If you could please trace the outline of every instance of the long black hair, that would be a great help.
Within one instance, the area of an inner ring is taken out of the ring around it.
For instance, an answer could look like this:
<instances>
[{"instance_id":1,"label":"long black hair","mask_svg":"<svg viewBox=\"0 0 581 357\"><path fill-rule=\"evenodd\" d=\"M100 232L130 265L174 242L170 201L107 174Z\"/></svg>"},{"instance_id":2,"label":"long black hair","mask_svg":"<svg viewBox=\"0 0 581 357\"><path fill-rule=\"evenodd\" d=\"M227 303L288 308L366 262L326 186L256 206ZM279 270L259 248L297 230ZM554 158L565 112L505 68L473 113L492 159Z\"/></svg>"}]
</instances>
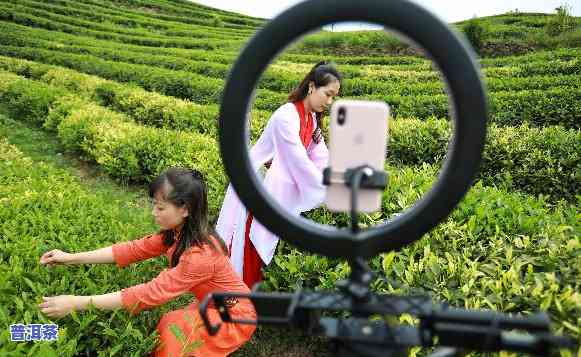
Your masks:
<instances>
[{"instance_id":1,"label":"long black hair","mask_svg":"<svg viewBox=\"0 0 581 357\"><path fill-rule=\"evenodd\" d=\"M172 229L159 231L164 237L163 241L164 245L170 246L179 238L177 246L170 261L170 267L175 267L179 261L182 254L186 249L195 245L200 247L204 244L208 244L212 249L219 250L226 255L227 249L224 243L210 226L208 220L207 189L203 176L199 171L182 168L170 168L158 176L149 186L149 196L153 199L158 192L163 194L163 199L173 204L178 207L186 207L188 210L188 215L185 219L179 237L175 237L176 232ZM213 235L220 244L218 249L209 235Z\"/></svg>"},{"instance_id":2,"label":"long black hair","mask_svg":"<svg viewBox=\"0 0 581 357\"><path fill-rule=\"evenodd\" d=\"M315 65L294 90L289 94L288 98L289 102L297 102L303 100L308 96L309 86L310 81L314 83L315 88L325 86L334 81L342 82L342 76L332 63L325 61L321 61ZM317 127L313 133L313 140L318 143L320 139L320 133L322 126L323 113L318 113L317 111L316 116Z\"/></svg>"}]
</instances>

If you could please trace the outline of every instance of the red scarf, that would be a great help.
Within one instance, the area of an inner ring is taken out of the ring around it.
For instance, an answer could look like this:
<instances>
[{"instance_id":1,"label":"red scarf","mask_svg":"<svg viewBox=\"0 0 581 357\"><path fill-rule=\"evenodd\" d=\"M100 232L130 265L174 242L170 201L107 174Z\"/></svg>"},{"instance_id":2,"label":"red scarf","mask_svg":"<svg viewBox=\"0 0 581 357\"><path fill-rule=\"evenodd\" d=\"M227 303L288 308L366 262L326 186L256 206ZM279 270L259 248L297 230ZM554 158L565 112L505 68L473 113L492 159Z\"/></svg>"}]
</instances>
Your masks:
<instances>
[{"instance_id":1,"label":"red scarf","mask_svg":"<svg viewBox=\"0 0 581 357\"><path fill-rule=\"evenodd\" d=\"M300 101L294 102L296 108L299 115L300 121L300 128L299 135L301 140L306 150L311 143L314 127L312 117L310 112L308 116L305 113L304 101Z\"/></svg>"}]
</instances>

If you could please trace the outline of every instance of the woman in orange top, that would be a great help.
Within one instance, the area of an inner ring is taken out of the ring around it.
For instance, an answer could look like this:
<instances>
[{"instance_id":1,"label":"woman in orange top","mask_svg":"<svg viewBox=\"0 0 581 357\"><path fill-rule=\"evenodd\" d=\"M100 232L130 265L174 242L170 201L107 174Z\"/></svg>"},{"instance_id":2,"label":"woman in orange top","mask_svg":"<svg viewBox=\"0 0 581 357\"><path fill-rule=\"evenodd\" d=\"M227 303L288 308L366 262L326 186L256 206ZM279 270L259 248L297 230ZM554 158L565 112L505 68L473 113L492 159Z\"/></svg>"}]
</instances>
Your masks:
<instances>
[{"instance_id":1,"label":"woman in orange top","mask_svg":"<svg viewBox=\"0 0 581 357\"><path fill-rule=\"evenodd\" d=\"M194 170L174 168L166 171L150 184L149 193L154 200L153 215L161 229L159 233L150 235L138 240L120 243L93 251L71 254L58 250L52 250L42 255L39 263L49 265L59 264L114 263L121 267L163 254L169 258L170 268L163 271L152 281L107 294L92 296L80 296L64 295L52 297L43 297L44 301L39 306L42 312L52 318L60 318L75 310L85 310L90 303L101 309L126 308L133 316L142 310L152 308L173 299L186 292L192 292L200 302L209 292L218 291L249 293L249 290L235 272L228 258L224 243L210 234L207 211L207 190L201 174ZM150 356L192 356L201 357L226 356L250 339L255 329L255 325L224 324L216 336L209 336L199 315L197 301L184 308L172 311L162 316L157 326L161 342ZM247 300L232 300L228 302L233 318L257 319L253 304ZM171 324L178 325L186 339L185 343L180 342L169 328ZM220 321L218 311L211 307L209 311L210 320L214 323Z\"/></svg>"}]
</instances>

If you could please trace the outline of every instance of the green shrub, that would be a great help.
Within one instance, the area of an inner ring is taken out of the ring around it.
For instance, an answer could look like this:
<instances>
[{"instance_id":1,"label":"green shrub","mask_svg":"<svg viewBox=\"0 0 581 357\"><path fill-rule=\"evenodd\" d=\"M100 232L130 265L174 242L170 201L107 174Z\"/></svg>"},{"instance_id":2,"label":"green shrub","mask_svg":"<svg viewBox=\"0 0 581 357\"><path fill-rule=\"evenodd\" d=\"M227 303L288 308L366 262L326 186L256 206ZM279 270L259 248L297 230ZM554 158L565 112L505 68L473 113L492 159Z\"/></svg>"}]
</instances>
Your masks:
<instances>
[{"instance_id":1,"label":"green shrub","mask_svg":"<svg viewBox=\"0 0 581 357\"><path fill-rule=\"evenodd\" d=\"M0 69L17 74L24 77L32 79L38 79L42 77L46 72L53 68L53 66L44 64L37 63L16 58L0 56Z\"/></svg>"},{"instance_id":2,"label":"green shrub","mask_svg":"<svg viewBox=\"0 0 581 357\"><path fill-rule=\"evenodd\" d=\"M53 86L65 88L71 92L89 94L94 92L102 85L108 81L99 77L86 75L70 70L63 68L55 67L48 70L38 79Z\"/></svg>"},{"instance_id":3,"label":"green shrub","mask_svg":"<svg viewBox=\"0 0 581 357\"><path fill-rule=\"evenodd\" d=\"M548 310L557 333L567 333L579 338L579 281L580 267L576 262L580 243L575 239L580 229L575 207L561 204L551 208L543 200L476 184L450 217L422 239L398 252L385 253L371 259L370 265L380 276L372 285L375 292L396 294L425 293L458 307L492 309L510 313ZM160 261L148 261L129 269L118 270L115 266L85 267L58 267L53 272L34 264L42 252L56 248L68 251L82 251L110 245L117 240L133 239L155 229L146 208L126 198L127 192L114 200L93 189L88 193L69 174L32 161L0 141L0 172L0 226L6 237L0 259L8 263L0 266L4 292L0 297L4 314L0 315L5 323L46 321L41 312L28 309L40 295L76 294L87 295L120 290L153 277L163 267ZM121 343L121 350L145 353L153 347L155 324L170 305L131 318L121 312L88 311L58 323L66 338L59 339L55 347L61 354L72 355L87 348L113 348ZM336 281L349 275L347 263L302 252L281 241L275 258L266 271L265 279L268 289L291 290L298 285L313 289L332 289ZM389 168L390 183L384 196L383 213L373 219L378 222L411 205L432 185L438 168L426 166L420 168ZM322 223L331 223L332 214L318 208L308 215ZM17 344L3 343L3 352L10 352Z\"/></svg>"},{"instance_id":4,"label":"green shrub","mask_svg":"<svg viewBox=\"0 0 581 357\"><path fill-rule=\"evenodd\" d=\"M557 326L556 331L580 338L577 326L581 323L579 297L580 282L577 278L581 267L576 262L580 245L576 237L581 229L575 207L561 203L552 208L546 201L521 194L476 183L465 198L446 220L420 240L398 252L385 253L370 260L372 269L382 275L372 285L375 291L396 294L430 294L437 300L449 302L452 306L528 313L546 309ZM336 282L349 276L349 266L344 262L302 252L285 243L279 244L274 260L268 267L265 276L267 288L288 291L300 286L307 289L333 288ZM390 182L383 197L382 212L366 217L366 223L379 224L390 218L392 214L410 207L430 188L435 179L437 168L426 165L415 168L403 168L387 167L390 177ZM319 223L346 226L349 221L348 215L331 213L320 207L306 215Z\"/></svg>"},{"instance_id":5,"label":"green shrub","mask_svg":"<svg viewBox=\"0 0 581 357\"><path fill-rule=\"evenodd\" d=\"M581 122L580 118L581 108L581 88L575 88L557 87L544 90L501 91L489 94L489 122L504 126L512 126L527 123L536 126L560 125L566 128L580 128ZM398 118L414 117L423 118L435 117L444 118L450 115L447 95L428 95L406 96L384 94L386 95L369 95L359 99L370 99L383 100L391 106L393 117Z\"/></svg>"},{"instance_id":6,"label":"green shrub","mask_svg":"<svg viewBox=\"0 0 581 357\"><path fill-rule=\"evenodd\" d=\"M61 142L66 149L81 152L89 150L93 143L94 139L92 132L93 127L102 122L107 126L116 121L121 121L128 120L120 114L111 111L92 103L89 103L74 109L59 123L57 128L58 136ZM127 165L126 170L130 170L131 166Z\"/></svg>"},{"instance_id":7,"label":"green shrub","mask_svg":"<svg viewBox=\"0 0 581 357\"><path fill-rule=\"evenodd\" d=\"M134 31L120 30L117 27L105 26L88 21L79 20L76 16L63 16L39 9L35 9L19 5L5 4L4 5L6 11L4 19L24 26L39 27L50 30L64 32L77 35L89 36L101 39L113 40L122 43L128 43L146 46L203 49L209 50L227 47L236 50L240 45L240 40L236 39L214 38L209 39L205 38L196 39L167 37L165 38L155 37Z\"/></svg>"},{"instance_id":8,"label":"green shrub","mask_svg":"<svg viewBox=\"0 0 581 357\"><path fill-rule=\"evenodd\" d=\"M150 47L110 41L79 35L74 35L62 32L58 32L47 30L40 28L32 28L11 23L3 22L0 25L0 29L4 34L0 39L0 43L7 45L20 46L46 43L41 46L47 49L61 49L65 46L73 46L79 50L102 49L111 49L122 52L131 52L135 54L161 55L169 55L201 61L208 61L223 64L231 64L236 57L235 53L227 54L217 53L200 50L191 49Z\"/></svg>"},{"instance_id":9,"label":"green shrub","mask_svg":"<svg viewBox=\"0 0 581 357\"><path fill-rule=\"evenodd\" d=\"M487 35L485 27L478 21L473 18L466 23L462 28L463 31L466 37L477 52L481 50Z\"/></svg>"},{"instance_id":10,"label":"green shrub","mask_svg":"<svg viewBox=\"0 0 581 357\"><path fill-rule=\"evenodd\" d=\"M0 47L0 52L70 67L76 70L104 77L115 81L136 83L144 89L188 100L202 105L215 104L221 99L223 80L206 77L182 71L172 71L141 65L131 65L101 60L93 56L65 54L38 49L25 49L8 46ZM579 87L573 89L557 87L550 88L546 91L512 90L491 93L490 97L492 121L507 125L529 122L539 126L557 124L569 127L578 127L579 99ZM377 99L387 101L393 108L394 116L411 117L448 116L448 101L446 95L432 93L440 90L438 83L432 83L438 74L425 72L420 76L430 83L422 83L412 86L401 84L383 83L377 84L378 92L364 95L363 99ZM495 81L501 82L503 76L525 77L550 74L573 75L581 73L581 61L577 59L548 62L540 59L535 62L527 63L514 70L510 67L494 69L487 68L487 74L495 72ZM267 89L258 89L254 109L273 111L286 101L287 93L274 92ZM364 93L374 89L374 81L353 80L353 84L346 84L347 89ZM514 88L535 88L535 80L531 79L530 84L518 84ZM288 80L277 82L276 86L290 86ZM545 81L545 87L551 86L550 81ZM567 85L575 85L574 81Z\"/></svg>"},{"instance_id":11,"label":"green shrub","mask_svg":"<svg viewBox=\"0 0 581 357\"><path fill-rule=\"evenodd\" d=\"M82 107L89 105L89 103L86 99L73 94L66 94L59 98L53 103L49 109L49 112L43 125L43 127L49 131L56 132L58 127L60 123L74 111L78 110Z\"/></svg>"},{"instance_id":12,"label":"green shrub","mask_svg":"<svg viewBox=\"0 0 581 357\"><path fill-rule=\"evenodd\" d=\"M181 166L198 169L205 174L210 191L215 194L209 199L210 212L214 215L218 212L226 181L216 141L210 137L200 134L144 127L131 122L124 116L93 104L89 104L73 111L58 125L58 135L66 149L81 151L86 158L97 163L109 175L124 182L147 183L168 167Z\"/></svg>"},{"instance_id":13,"label":"green shrub","mask_svg":"<svg viewBox=\"0 0 581 357\"><path fill-rule=\"evenodd\" d=\"M5 103L11 112L18 113L25 109L35 108L38 123L43 123L47 130L57 130L65 148L86 153L96 139L89 138L90 131L97 123L104 122L106 127L114 122L133 121L155 127L172 129L163 132L168 136L177 140L179 129L193 129L200 133L207 133L212 140L218 139L216 124L217 108L208 108L147 92L137 88L128 88L112 83L102 83L94 89L103 99L103 93L110 93L110 106L127 114L123 115L89 102L89 98L69 95L46 101L46 93L60 93L54 87L5 73L4 83L18 83L5 85L5 90L0 89L0 98L8 98L15 91L21 94L23 88L28 88L26 100L9 100ZM578 190L580 139L578 131L557 127L535 128L525 125L513 128L491 125L489 132L481 175L482 181L492 185L503 185L536 195L541 194L547 195L556 200L562 198L573 201ZM445 149L451 134L449 123L445 120L427 119L426 121L397 118L391 122L389 157L393 162L408 165L440 162L445 155ZM121 159L116 152L111 154L117 161L107 170L112 176L127 180L139 181L141 176L154 175L159 171L154 162L165 162L163 151L155 152L154 148L170 146L168 142L138 148L140 152ZM268 120L269 113L258 111L252 113L251 140L255 140L262 131ZM162 135L155 129L132 124L126 124L141 133L157 133L152 136ZM119 138L127 135L128 128L118 131L113 130L111 135ZM132 138L127 144L131 153L137 139ZM119 140L115 150L128 150L122 147L124 140ZM82 80L77 83L80 91L84 88ZM91 158L103 165L93 153ZM187 152L193 148L181 148ZM99 156L108 157L101 151ZM106 87L106 92L98 90ZM203 150L201 146L194 150ZM110 134L101 133L104 137Z\"/></svg>"},{"instance_id":14,"label":"green shrub","mask_svg":"<svg viewBox=\"0 0 581 357\"><path fill-rule=\"evenodd\" d=\"M23 78L22 77L16 74L9 72L4 71L0 71L0 98L2 98L9 89L11 84L21 80Z\"/></svg>"},{"instance_id":15,"label":"green shrub","mask_svg":"<svg viewBox=\"0 0 581 357\"><path fill-rule=\"evenodd\" d=\"M107 350L111 355L120 350L126 355L144 355L153 350L157 337L155 327L163 313L169 311L175 303L132 317L123 311L89 311L56 321L49 320L37 307L42 297L70 294L91 295L117 291L141 283L144 278L152 278L165 267L160 260L149 261L129 269L119 269L113 265L56 267L51 270L38 264L39 257L48 250L61 249L70 252L86 251L108 246L120 241L139 238L157 229L151 218L150 211L135 194L118 189L113 194L92 186L88 188L69 172L46 163L32 160L2 138L0 144L0 226L2 233L0 257L0 282L2 289L0 296L0 324L7 326L14 323L57 323L59 327L59 339L50 343L23 344L11 342L8 333L0 334L0 354L5 355L74 356L89 350Z\"/></svg>"},{"instance_id":16,"label":"green shrub","mask_svg":"<svg viewBox=\"0 0 581 357\"><path fill-rule=\"evenodd\" d=\"M224 27L224 24L220 17L216 15L215 14L212 18L212 26L215 27Z\"/></svg>"},{"instance_id":17,"label":"green shrub","mask_svg":"<svg viewBox=\"0 0 581 357\"><path fill-rule=\"evenodd\" d=\"M575 26L575 18L571 14L571 7L567 5L563 5L556 8L556 15L552 17L548 20L545 28L547 33L551 36L556 36L561 34L567 32L574 30Z\"/></svg>"},{"instance_id":18,"label":"green shrub","mask_svg":"<svg viewBox=\"0 0 581 357\"><path fill-rule=\"evenodd\" d=\"M553 200L565 199L574 203L579 192L579 182L581 175L581 133L577 130L567 130L558 126L535 128L525 124L517 127L500 127L493 125L489 126L479 177L485 184L505 187L509 189L515 189L531 194L548 196ZM446 154L448 142L452 132L448 122L444 120L431 119L424 121L413 119L396 119L390 123L390 139L388 149L388 159L394 163L406 165L418 165L424 163L440 163Z\"/></svg>"},{"instance_id":19,"label":"green shrub","mask_svg":"<svg viewBox=\"0 0 581 357\"><path fill-rule=\"evenodd\" d=\"M554 88L546 90L527 90L514 93L510 92L499 92L492 96L490 102L490 109L492 116L492 121L500 125L518 125L522 123L529 123L536 126L561 125L567 128L581 128L581 122L580 118L581 108L581 89Z\"/></svg>"},{"instance_id":20,"label":"green shrub","mask_svg":"<svg viewBox=\"0 0 581 357\"><path fill-rule=\"evenodd\" d=\"M17 80L13 80L8 86L3 86L0 96L0 101L6 104L9 109L12 116L33 122L37 124L42 124L48 113L50 105L59 97L63 94L62 90L56 89L39 82L32 82L22 78Z\"/></svg>"},{"instance_id":21,"label":"green shrub","mask_svg":"<svg viewBox=\"0 0 581 357\"><path fill-rule=\"evenodd\" d=\"M581 28L578 28L578 29L571 31L566 32L560 35L559 39L563 46L564 47L577 48L581 47Z\"/></svg>"},{"instance_id":22,"label":"green shrub","mask_svg":"<svg viewBox=\"0 0 581 357\"><path fill-rule=\"evenodd\" d=\"M101 105L109 107L114 106L118 99L118 93L120 85L114 82L104 82L97 86L96 86L94 91L87 93L90 95Z\"/></svg>"}]
</instances>

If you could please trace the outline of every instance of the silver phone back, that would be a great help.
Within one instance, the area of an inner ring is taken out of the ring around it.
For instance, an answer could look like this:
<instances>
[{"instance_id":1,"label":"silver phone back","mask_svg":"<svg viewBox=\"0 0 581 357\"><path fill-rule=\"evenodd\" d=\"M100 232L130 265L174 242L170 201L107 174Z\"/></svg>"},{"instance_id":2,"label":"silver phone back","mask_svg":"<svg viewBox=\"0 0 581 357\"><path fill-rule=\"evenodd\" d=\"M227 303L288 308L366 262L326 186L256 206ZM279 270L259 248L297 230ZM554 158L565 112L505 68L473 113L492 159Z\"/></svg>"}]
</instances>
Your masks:
<instances>
[{"instance_id":1,"label":"silver phone back","mask_svg":"<svg viewBox=\"0 0 581 357\"><path fill-rule=\"evenodd\" d=\"M338 100L332 105L331 114L329 152L329 165L334 173L333 177L341 176L345 170L366 164L377 170L384 170L388 130L389 107L385 102L368 101ZM339 212L351 211L351 189L343 183L332 183L328 187L325 202L329 210ZM369 189L360 189L358 199L358 212L372 212L380 209L383 190ZM342 125L338 121L338 112L341 107L345 109L345 121Z\"/></svg>"}]
</instances>

